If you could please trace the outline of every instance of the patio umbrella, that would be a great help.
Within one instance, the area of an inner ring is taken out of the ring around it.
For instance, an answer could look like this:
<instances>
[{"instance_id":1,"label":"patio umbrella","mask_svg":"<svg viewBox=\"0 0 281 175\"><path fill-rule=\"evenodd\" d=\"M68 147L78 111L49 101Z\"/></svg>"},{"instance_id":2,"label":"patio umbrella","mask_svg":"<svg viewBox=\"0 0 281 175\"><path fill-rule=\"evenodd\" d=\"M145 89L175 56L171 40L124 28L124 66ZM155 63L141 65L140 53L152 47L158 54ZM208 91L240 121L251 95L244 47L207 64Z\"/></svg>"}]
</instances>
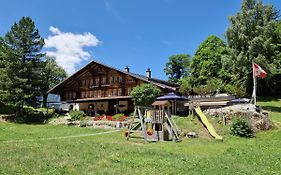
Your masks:
<instances>
[{"instance_id":1,"label":"patio umbrella","mask_svg":"<svg viewBox=\"0 0 281 175\"><path fill-rule=\"evenodd\" d=\"M167 100L174 101L174 105L175 103L174 108L175 108L174 111L175 109L174 113L175 111L174 115L176 112L176 102L179 101L183 100L187 100L188 99L182 96L179 96L173 92L169 93L167 95L161 96L155 99L159 101L162 100Z\"/></svg>"}]
</instances>

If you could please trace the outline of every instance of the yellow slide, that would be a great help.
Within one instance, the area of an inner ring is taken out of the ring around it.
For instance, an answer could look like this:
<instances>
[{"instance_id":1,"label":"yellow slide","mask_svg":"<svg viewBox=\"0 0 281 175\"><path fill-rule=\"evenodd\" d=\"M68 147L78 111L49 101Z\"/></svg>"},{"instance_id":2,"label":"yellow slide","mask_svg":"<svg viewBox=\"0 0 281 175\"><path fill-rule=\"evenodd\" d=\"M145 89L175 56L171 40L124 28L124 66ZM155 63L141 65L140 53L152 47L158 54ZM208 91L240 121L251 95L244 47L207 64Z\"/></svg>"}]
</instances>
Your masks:
<instances>
[{"instance_id":1,"label":"yellow slide","mask_svg":"<svg viewBox=\"0 0 281 175\"><path fill-rule=\"evenodd\" d=\"M208 120L204 113L202 111L200 107L196 107L195 110L199 117L202 122L209 132L215 139L219 140L223 140L223 137L217 134L217 133L213 126Z\"/></svg>"}]
</instances>

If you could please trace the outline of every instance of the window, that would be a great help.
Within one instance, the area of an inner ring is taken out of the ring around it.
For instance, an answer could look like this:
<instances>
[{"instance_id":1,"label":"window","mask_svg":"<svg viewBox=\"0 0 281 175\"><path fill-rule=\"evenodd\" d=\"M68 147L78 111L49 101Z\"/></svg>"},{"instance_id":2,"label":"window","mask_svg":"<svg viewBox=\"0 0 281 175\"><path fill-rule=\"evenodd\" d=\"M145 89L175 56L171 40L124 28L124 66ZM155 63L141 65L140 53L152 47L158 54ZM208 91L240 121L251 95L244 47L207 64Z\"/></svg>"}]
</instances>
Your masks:
<instances>
[{"instance_id":1,"label":"window","mask_svg":"<svg viewBox=\"0 0 281 175\"><path fill-rule=\"evenodd\" d=\"M134 82L134 79L130 77L128 77L127 82Z\"/></svg>"},{"instance_id":2,"label":"window","mask_svg":"<svg viewBox=\"0 0 281 175\"><path fill-rule=\"evenodd\" d=\"M106 77L103 77L102 79L102 83L103 85L106 84Z\"/></svg>"},{"instance_id":3,"label":"window","mask_svg":"<svg viewBox=\"0 0 281 175\"><path fill-rule=\"evenodd\" d=\"M76 99L76 92L73 92L72 94L72 98L75 99Z\"/></svg>"},{"instance_id":4,"label":"window","mask_svg":"<svg viewBox=\"0 0 281 175\"><path fill-rule=\"evenodd\" d=\"M108 95L109 97L112 96L112 89L109 89L108 91Z\"/></svg>"},{"instance_id":5,"label":"window","mask_svg":"<svg viewBox=\"0 0 281 175\"><path fill-rule=\"evenodd\" d=\"M93 91L90 91L89 97L93 97Z\"/></svg>"},{"instance_id":6,"label":"window","mask_svg":"<svg viewBox=\"0 0 281 175\"><path fill-rule=\"evenodd\" d=\"M123 81L123 77L121 76L119 76L119 83L122 83Z\"/></svg>"},{"instance_id":7,"label":"window","mask_svg":"<svg viewBox=\"0 0 281 175\"><path fill-rule=\"evenodd\" d=\"M110 85L112 82L113 84L114 79L115 78L111 76L109 80Z\"/></svg>"},{"instance_id":8,"label":"window","mask_svg":"<svg viewBox=\"0 0 281 175\"><path fill-rule=\"evenodd\" d=\"M90 86L94 85L93 84L93 81L95 80L91 79L90 78L89 85Z\"/></svg>"},{"instance_id":9,"label":"window","mask_svg":"<svg viewBox=\"0 0 281 175\"><path fill-rule=\"evenodd\" d=\"M113 89L113 94L111 95L116 96L117 96L117 89Z\"/></svg>"},{"instance_id":10,"label":"window","mask_svg":"<svg viewBox=\"0 0 281 175\"><path fill-rule=\"evenodd\" d=\"M81 98L84 98L85 96L85 92L81 92Z\"/></svg>"},{"instance_id":11,"label":"window","mask_svg":"<svg viewBox=\"0 0 281 175\"><path fill-rule=\"evenodd\" d=\"M100 79L98 78L95 79L95 84L94 85L98 86L100 82Z\"/></svg>"},{"instance_id":12,"label":"window","mask_svg":"<svg viewBox=\"0 0 281 175\"><path fill-rule=\"evenodd\" d=\"M118 83L118 81L119 77L117 76L115 76L114 79L114 83Z\"/></svg>"},{"instance_id":13,"label":"window","mask_svg":"<svg viewBox=\"0 0 281 175\"><path fill-rule=\"evenodd\" d=\"M101 97L101 90L98 90L98 97Z\"/></svg>"},{"instance_id":14,"label":"window","mask_svg":"<svg viewBox=\"0 0 281 175\"><path fill-rule=\"evenodd\" d=\"M98 96L98 92L96 91L94 91L94 97L97 97Z\"/></svg>"},{"instance_id":15,"label":"window","mask_svg":"<svg viewBox=\"0 0 281 175\"><path fill-rule=\"evenodd\" d=\"M127 95L130 96L132 90L133 89L129 87L127 90Z\"/></svg>"},{"instance_id":16,"label":"window","mask_svg":"<svg viewBox=\"0 0 281 175\"><path fill-rule=\"evenodd\" d=\"M118 96L122 96L122 89L120 87L118 90Z\"/></svg>"}]
</instances>

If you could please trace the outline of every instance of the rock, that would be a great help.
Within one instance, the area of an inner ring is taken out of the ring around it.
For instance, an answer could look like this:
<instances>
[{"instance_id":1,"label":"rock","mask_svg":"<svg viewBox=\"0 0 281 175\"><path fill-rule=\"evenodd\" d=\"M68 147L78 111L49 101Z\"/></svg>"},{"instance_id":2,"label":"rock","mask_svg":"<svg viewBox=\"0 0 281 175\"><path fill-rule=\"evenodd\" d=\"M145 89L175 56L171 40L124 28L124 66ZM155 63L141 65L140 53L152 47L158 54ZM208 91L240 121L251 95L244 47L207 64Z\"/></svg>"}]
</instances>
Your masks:
<instances>
[{"instance_id":1,"label":"rock","mask_svg":"<svg viewBox=\"0 0 281 175\"><path fill-rule=\"evenodd\" d=\"M206 114L213 117L220 117L220 118L224 117L226 125L227 124L229 124L233 119L237 117L246 118L250 123L252 127L255 132L259 131L263 131L271 129L273 125L272 121L268 118L268 113L262 111L262 109L258 108L259 109L258 111L256 106L252 104L237 104L235 105L230 106L214 109L209 109L205 111Z\"/></svg>"},{"instance_id":2,"label":"rock","mask_svg":"<svg viewBox=\"0 0 281 175\"><path fill-rule=\"evenodd\" d=\"M196 138L197 136L198 135L194 132L188 132L186 136L189 138Z\"/></svg>"}]
</instances>

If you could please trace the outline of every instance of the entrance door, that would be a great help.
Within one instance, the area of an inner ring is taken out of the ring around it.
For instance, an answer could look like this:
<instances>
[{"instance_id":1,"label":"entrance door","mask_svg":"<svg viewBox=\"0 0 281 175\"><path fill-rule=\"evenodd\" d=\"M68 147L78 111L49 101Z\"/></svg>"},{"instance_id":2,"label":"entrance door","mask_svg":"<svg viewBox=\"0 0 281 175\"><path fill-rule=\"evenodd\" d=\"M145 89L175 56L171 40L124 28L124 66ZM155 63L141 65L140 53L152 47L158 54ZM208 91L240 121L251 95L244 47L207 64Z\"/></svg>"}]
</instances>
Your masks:
<instances>
[{"instance_id":1,"label":"entrance door","mask_svg":"<svg viewBox=\"0 0 281 175\"><path fill-rule=\"evenodd\" d=\"M116 109L117 105L116 107L117 103L116 100L110 100L109 102L108 111L108 115L115 115L116 113Z\"/></svg>"}]
</instances>

